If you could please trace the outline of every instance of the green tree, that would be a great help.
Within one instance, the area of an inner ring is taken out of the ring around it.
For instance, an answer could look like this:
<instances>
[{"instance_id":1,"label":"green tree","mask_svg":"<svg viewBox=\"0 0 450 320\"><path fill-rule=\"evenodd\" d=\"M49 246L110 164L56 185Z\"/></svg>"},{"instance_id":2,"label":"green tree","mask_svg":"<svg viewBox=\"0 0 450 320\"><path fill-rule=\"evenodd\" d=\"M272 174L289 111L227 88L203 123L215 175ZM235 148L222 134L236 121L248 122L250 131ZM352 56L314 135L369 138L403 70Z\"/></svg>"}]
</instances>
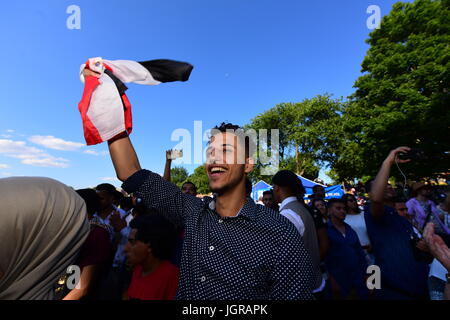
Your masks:
<instances>
[{"instance_id":1,"label":"green tree","mask_svg":"<svg viewBox=\"0 0 450 320\"><path fill-rule=\"evenodd\" d=\"M436 173L449 170L450 158L443 152L450 151L450 98L449 94L450 72L450 0L417 0L412 3L395 3L391 12L382 19L380 27L371 33L367 42L370 47L362 63L362 74L355 83L356 92L349 98L349 104L344 113L343 120L344 131L343 142L332 165L334 172L342 179L375 174L381 163L391 149L403 145L422 149L429 158L427 163L412 162L405 167L405 171L410 172L412 178L432 176Z\"/></svg>"},{"instance_id":2,"label":"green tree","mask_svg":"<svg viewBox=\"0 0 450 320\"><path fill-rule=\"evenodd\" d=\"M328 93L324 95L319 95L311 99L306 99L299 103L294 104L294 120L291 124L290 132L292 141L295 148L296 168L297 173L301 175L308 175L307 169L313 169L310 164L322 165L333 160L336 156L335 152L341 144L342 126L341 116L343 109L343 101L336 99L332 99Z\"/></svg>"},{"instance_id":3,"label":"green tree","mask_svg":"<svg viewBox=\"0 0 450 320\"><path fill-rule=\"evenodd\" d=\"M309 159L309 161L304 161L303 164L304 171L302 176L311 180L312 180L318 177L320 169L320 167L316 165L313 161ZM258 181L262 180L270 184L272 179L273 175L261 175L261 165L260 165L255 166L254 170L249 174L249 179L254 183L258 182ZM296 158L293 156L287 156L283 159L280 159L279 170L288 170L296 172Z\"/></svg>"},{"instance_id":4,"label":"green tree","mask_svg":"<svg viewBox=\"0 0 450 320\"><path fill-rule=\"evenodd\" d=\"M284 157L287 152L289 147L292 146L291 131L291 124L294 120L293 107L291 103L281 103L270 109L260 114L250 121L252 122L245 126L246 129L253 129L257 130L262 129L268 129L268 141L272 140L271 139L271 129L279 129L279 138L280 146L279 150L280 154L280 158L284 158Z\"/></svg>"},{"instance_id":5,"label":"green tree","mask_svg":"<svg viewBox=\"0 0 450 320\"><path fill-rule=\"evenodd\" d=\"M317 178L320 168L318 167L335 159L337 147L341 142L342 123L341 118L343 107L342 101L331 98L329 94L315 96L311 99L306 99L298 103L285 103L279 104L254 118L246 127L257 130L262 129L279 129L280 155L280 169L288 169L308 178L312 179ZM258 164L251 176L253 181L262 180L269 182L272 177L265 177L260 175L261 164Z\"/></svg>"},{"instance_id":6,"label":"green tree","mask_svg":"<svg viewBox=\"0 0 450 320\"><path fill-rule=\"evenodd\" d=\"M201 165L194 170L193 174L188 177L185 181L189 181L195 184L197 188L197 192L200 194L208 194L210 193L209 184L209 180L206 172L205 165Z\"/></svg>"},{"instance_id":7,"label":"green tree","mask_svg":"<svg viewBox=\"0 0 450 320\"><path fill-rule=\"evenodd\" d=\"M189 175L187 170L183 167L175 167L171 169L171 181L179 187L181 188L182 185Z\"/></svg>"}]
</instances>

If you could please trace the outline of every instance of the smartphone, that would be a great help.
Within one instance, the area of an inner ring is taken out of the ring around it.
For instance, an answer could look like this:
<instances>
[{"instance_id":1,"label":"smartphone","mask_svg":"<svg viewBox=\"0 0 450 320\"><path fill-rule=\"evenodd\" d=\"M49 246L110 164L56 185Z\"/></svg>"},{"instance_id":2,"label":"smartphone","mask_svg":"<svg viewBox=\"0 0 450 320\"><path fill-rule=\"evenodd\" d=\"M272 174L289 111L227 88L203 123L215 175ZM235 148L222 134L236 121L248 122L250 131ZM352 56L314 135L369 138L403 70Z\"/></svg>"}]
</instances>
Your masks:
<instances>
[{"instance_id":1,"label":"smartphone","mask_svg":"<svg viewBox=\"0 0 450 320\"><path fill-rule=\"evenodd\" d=\"M178 158L182 158L183 156L183 150L178 150L174 149L176 150L172 150L170 154L170 159L173 160L177 159Z\"/></svg>"},{"instance_id":2,"label":"smartphone","mask_svg":"<svg viewBox=\"0 0 450 320\"><path fill-rule=\"evenodd\" d=\"M405 153L402 152L398 153L398 158L402 160L422 160L426 159L426 156L423 150L415 148L412 148L411 150Z\"/></svg>"}]
</instances>

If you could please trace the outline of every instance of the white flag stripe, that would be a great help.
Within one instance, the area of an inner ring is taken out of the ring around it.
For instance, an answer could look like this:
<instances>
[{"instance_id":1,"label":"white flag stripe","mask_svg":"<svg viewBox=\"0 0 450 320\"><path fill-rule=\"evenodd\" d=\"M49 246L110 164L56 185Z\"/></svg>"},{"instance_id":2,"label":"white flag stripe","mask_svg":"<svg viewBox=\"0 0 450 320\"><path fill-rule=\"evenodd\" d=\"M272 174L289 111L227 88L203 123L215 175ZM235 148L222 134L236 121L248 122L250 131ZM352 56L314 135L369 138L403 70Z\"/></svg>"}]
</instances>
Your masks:
<instances>
[{"instance_id":1,"label":"white flag stripe","mask_svg":"<svg viewBox=\"0 0 450 320\"><path fill-rule=\"evenodd\" d=\"M123 106L121 98L114 82L108 75L104 74L100 78L100 84L93 93L87 114L89 118L98 131L103 141L107 141L125 130L125 124L124 119Z\"/></svg>"},{"instance_id":2,"label":"white flag stripe","mask_svg":"<svg viewBox=\"0 0 450 320\"><path fill-rule=\"evenodd\" d=\"M108 60L103 60L106 65L110 66L113 70L113 74L123 82L125 83L132 82L139 84L148 85L157 85L161 83L153 78L150 72L138 62L127 60L116 60L112 61Z\"/></svg>"}]
</instances>

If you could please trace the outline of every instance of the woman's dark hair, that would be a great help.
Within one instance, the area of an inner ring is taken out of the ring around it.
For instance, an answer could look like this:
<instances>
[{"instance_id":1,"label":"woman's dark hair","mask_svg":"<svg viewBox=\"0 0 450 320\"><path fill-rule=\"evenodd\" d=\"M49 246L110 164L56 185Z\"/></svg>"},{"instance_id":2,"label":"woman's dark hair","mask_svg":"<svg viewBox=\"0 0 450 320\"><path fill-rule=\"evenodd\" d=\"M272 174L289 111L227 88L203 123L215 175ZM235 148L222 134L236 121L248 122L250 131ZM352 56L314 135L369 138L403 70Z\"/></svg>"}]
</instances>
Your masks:
<instances>
[{"instance_id":1,"label":"woman's dark hair","mask_svg":"<svg viewBox=\"0 0 450 320\"><path fill-rule=\"evenodd\" d=\"M348 213L349 209L348 204L347 206L348 199L352 197L352 199L353 197L356 203L357 201L357 200L355 196L351 194L344 194L341 199L344 201L345 205L346 212ZM361 210L360 209L358 205L356 208L356 212L359 213L360 213Z\"/></svg>"},{"instance_id":2,"label":"woman's dark hair","mask_svg":"<svg viewBox=\"0 0 450 320\"><path fill-rule=\"evenodd\" d=\"M102 191L106 192L110 195L114 197L116 196L116 191L117 191L115 187L111 184L107 183L101 183L103 184L99 184L96 188L95 187L96 191Z\"/></svg>"},{"instance_id":3,"label":"woman's dark hair","mask_svg":"<svg viewBox=\"0 0 450 320\"><path fill-rule=\"evenodd\" d=\"M152 253L155 257L163 260L167 260L171 258L177 241L177 234L175 226L169 221L161 215L156 213L139 216L130 222L130 227L133 229L137 229L136 240L149 244L152 250Z\"/></svg>"},{"instance_id":4,"label":"woman's dark hair","mask_svg":"<svg viewBox=\"0 0 450 320\"><path fill-rule=\"evenodd\" d=\"M301 181L296 174L291 171L287 170L281 170L274 175L272 179L272 184L284 188L286 188L293 194L297 197L299 201L303 203L304 199L302 197L305 193L305 189Z\"/></svg>"},{"instance_id":5,"label":"woman's dark hair","mask_svg":"<svg viewBox=\"0 0 450 320\"><path fill-rule=\"evenodd\" d=\"M93 215L97 212L99 211L100 202L96 191L92 189L78 189L80 190L76 190L76 191L81 198L83 198L86 204L87 210L88 215Z\"/></svg>"}]
</instances>

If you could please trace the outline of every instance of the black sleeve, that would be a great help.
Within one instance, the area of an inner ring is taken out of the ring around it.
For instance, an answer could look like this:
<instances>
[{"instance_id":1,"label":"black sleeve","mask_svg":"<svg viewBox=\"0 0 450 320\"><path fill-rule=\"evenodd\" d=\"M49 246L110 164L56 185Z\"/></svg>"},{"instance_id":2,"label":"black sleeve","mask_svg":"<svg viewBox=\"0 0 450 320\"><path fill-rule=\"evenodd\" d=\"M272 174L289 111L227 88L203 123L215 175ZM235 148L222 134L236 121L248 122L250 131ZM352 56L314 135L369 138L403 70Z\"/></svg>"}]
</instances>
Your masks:
<instances>
[{"instance_id":1,"label":"black sleeve","mask_svg":"<svg viewBox=\"0 0 450 320\"><path fill-rule=\"evenodd\" d=\"M127 193L132 193L137 197L142 199L145 206L155 210L163 214L174 223L179 226L184 226L186 217L192 209L203 204L200 199L188 194L183 194L177 186L165 180L159 175L147 170L140 170L127 179L123 184L122 187Z\"/></svg>"}]
</instances>

